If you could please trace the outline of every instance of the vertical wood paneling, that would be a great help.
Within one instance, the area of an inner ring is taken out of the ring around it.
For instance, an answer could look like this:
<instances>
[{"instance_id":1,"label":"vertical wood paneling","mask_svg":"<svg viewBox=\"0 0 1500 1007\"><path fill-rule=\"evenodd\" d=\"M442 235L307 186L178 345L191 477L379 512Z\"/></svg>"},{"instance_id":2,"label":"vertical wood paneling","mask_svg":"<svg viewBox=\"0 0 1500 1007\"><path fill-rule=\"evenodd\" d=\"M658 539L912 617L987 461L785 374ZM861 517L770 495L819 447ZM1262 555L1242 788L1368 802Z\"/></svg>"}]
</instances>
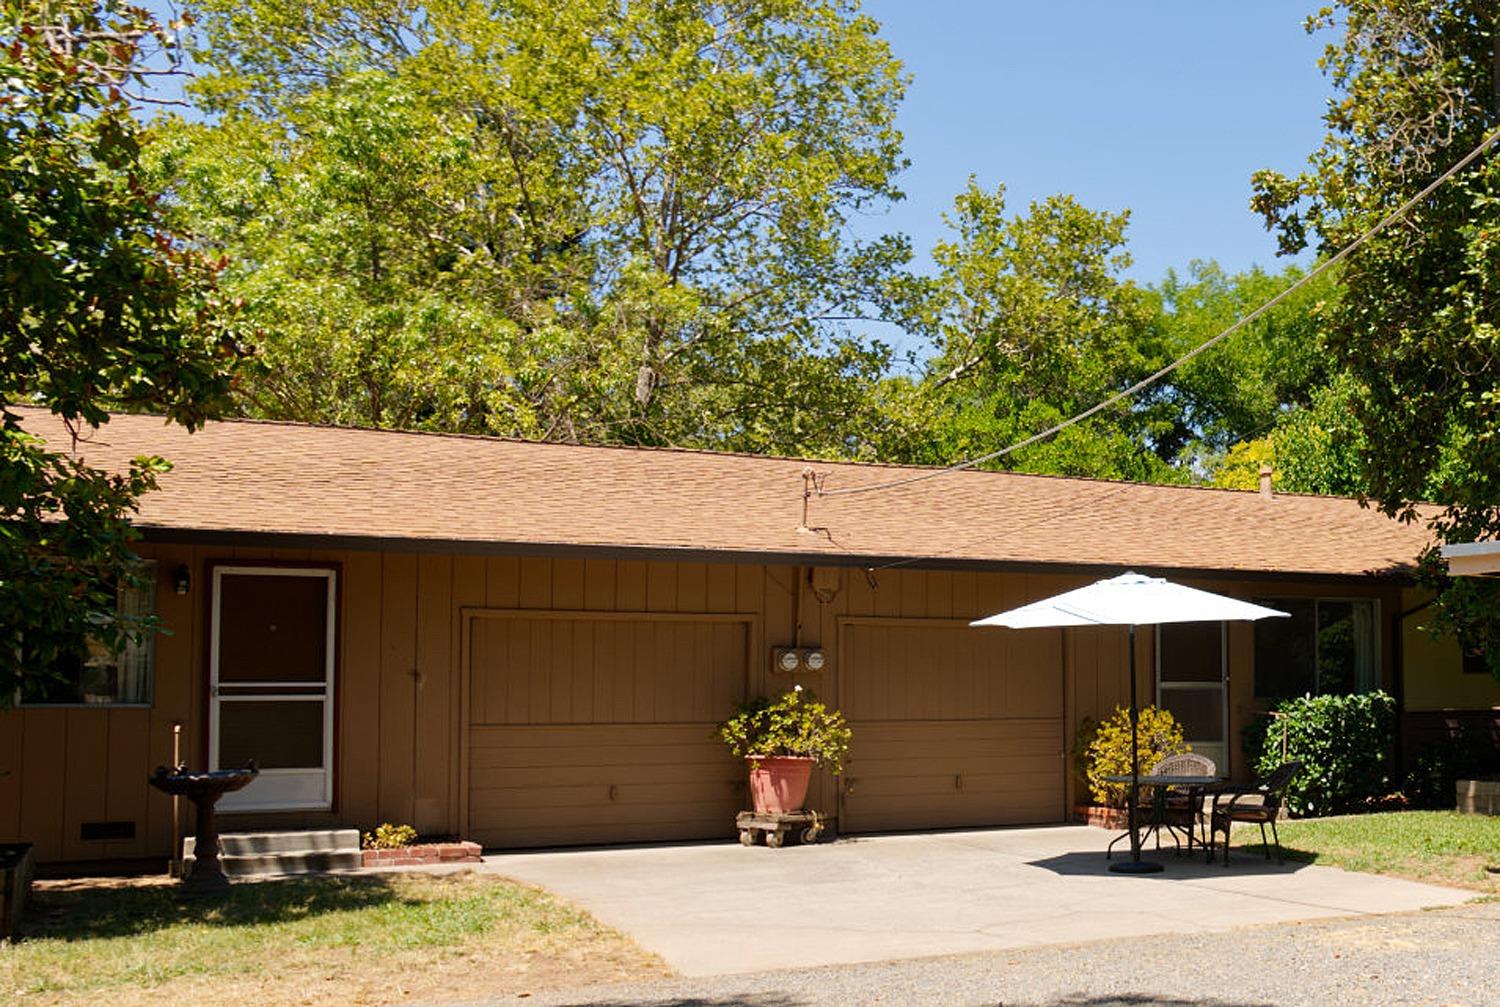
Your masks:
<instances>
[{"instance_id":1,"label":"vertical wood paneling","mask_svg":"<svg viewBox=\"0 0 1500 1007\"><path fill-rule=\"evenodd\" d=\"M705 603L708 611L718 613L729 613L737 611L736 602L736 579L735 568L729 564L708 564L705 569Z\"/></svg>"},{"instance_id":2,"label":"vertical wood paneling","mask_svg":"<svg viewBox=\"0 0 1500 1007\"><path fill-rule=\"evenodd\" d=\"M466 742L466 730L464 722L464 702L472 700L462 694L468 677L463 673L464 609L482 607L486 600L487 563L482 556L455 556L454 560L450 633L452 660L446 672L449 676L451 697L447 741L451 771L447 781L449 820L443 831L455 834L463 833L466 825L461 816L464 803L461 774L464 759L463 748Z\"/></svg>"},{"instance_id":3,"label":"vertical wood paneling","mask_svg":"<svg viewBox=\"0 0 1500 1007\"><path fill-rule=\"evenodd\" d=\"M65 791L62 848L66 859L98 859L106 855L102 843L81 841L80 826L84 821L106 821L107 793L107 767L109 759L109 730L108 711L104 709L69 709L66 713L68 742L65 757Z\"/></svg>"},{"instance_id":4,"label":"vertical wood paneling","mask_svg":"<svg viewBox=\"0 0 1500 1007\"><path fill-rule=\"evenodd\" d=\"M640 561L622 561L616 564L616 590L617 608L621 611L642 611L646 610L647 588L647 564Z\"/></svg>"},{"instance_id":5,"label":"vertical wood paneling","mask_svg":"<svg viewBox=\"0 0 1500 1007\"><path fill-rule=\"evenodd\" d=\"M667 612L676 610L678 594L677 569L675 565L663 563L651 563L646 566L646 609L655 612Z\"/></svg>"},{"instance_id":6,"label":"vertical wood paneling","mask_svg":"<svg viewBox=\"0 0 1500 1007\"><path fill-rule=\"evenodd\" d=\"M567 558L553 561L552 568L552 590L551 607L563 610L576 610L584 608L586 595L585 576L586 570L585 561L581 559Z\"/></svg>"},{"instance_id":7,"label":"vertical wood paneling","mask_svg":"<svg viewBox=\"0 0 1500 1007\"><path fill-rule=\"evenodd\" d=\"M102 774L106 776L107 790L103 819L111 821L132 821L136 823L136 836L134 840L103 843L102 856L127 858L143 856L147 849L147 806L149 789L146 783L150 753L150 735L151 715L149 709L133 708L108 710L108 747Z\"/></svg>"},{"instance_id":8,"label":"vertical wood paneling","mask_svg":"<svg viewBox=\"0 0 1500 1007\"><path fill-rule=\"evenodd\" d=\"M56 860L65 858L63 838L64 826L64 805L69 800L66 759L71 747L68 735L68 711L63 709L32 708L24 711L24 736L22 756L23 786L20 812L21 836L36 844L35 853L38 860Z\"/></svg>"},{"instance_id":9,"label":"vertical wood paneling","mask_svg":"<svg viewBox=\"0 0 1500 1007\"><path fill-rule=\"evenodd\" d=\"M521 557L519 569L519 604L521 608L544 609L553 607L553 579L554 561L541 557Z\"/></svg>"},{"instance_id":10,"label":"vertical wood paneling","mask_svg":"<svg viewBox=\"0 0 1500 1007\"><path fill-rule=\"evenodd\" d=\"M21 835L21 793L23 773L23 761L24 713L14 710L0 711L0 842L19 840Z\"/></svg>"},{"instance_id":11,"label":"vertical wood paneling","mask_svg":"<svg viewBox=\"0 0 1500 1007\"><path fill-rule=\"evenodd\" d=\"M601 560L591 559L585 561L584 580L585 585L583 607L590 610L610 610L615 606L616 586L616 562L612 560Z\"/></svg>"},{"instance_id":12,"label":"vertical wood paneling","mask_svg":"<svg viewBox=\"0 0 1500 1007\"><path fill-rule=\"evenodd\" d=\"M139 769L143 776L159 765L172 765L173 724L181 725L180 742L181 758L194 766L203 765L207 730L202 718L201 687L207 672L207 655L202 631L204 615L211 592L211 582L200 552L189 547L158 547L151 552L158 564L158 587L154 607L164 629L154 640L153 704L148 713L145 765ZM178 855L172 848L172 799L152 788L146 790L145 820L138 823L138 836L144 830L142 854ZM187 595L177 595L172 586L178 566L187 566L191 584ZM123 740L119 730L111 735Z\"/></svg>"},{"instance_id":13,"label":"vertical wood paneling","mask_svg":"<svg viewBox=\"0 0 1500 1007\"><path fill-rule=\"evenodd\" d=\"M414 786L416 633L417 592L418 582L417 557L409 554L387 553L383 557L381 632L379 738L379 818L383 821L410 823L414 817Z\"/></svg>"},{"instance_id":14,"label":"vertical wood paneling","mask_svg":"<svg viewBox=\"0 0 1500 1007\"><path fill-rule=\"evenodd\" d=\"M707 566L702 563L676 563L677 585L677 600L676 611L698 613L707 611Z\"/></svg>"},{"instance_id":15,"label":"vertical wood paneling","mask_svg":"<svg viewBox=\"0 0 1500 1007\"><path fill-rule=\"evenodd\" d=\"M490 557L487 561L487 571L486 584L487 596L486 605L495 608L514 608L519 606L519 589L520 561L515 557Z\"/></svg>"},{"instance_id":16,"label":"vertical wood paneling","mask_svg":"<svg viewBox=\"0 0 1500 1007\"><path fill-rule=\"evenodd\" d=\"M341 819L367 829L378 823L380 811L380 758L381 746L383 572L380 554L369 552L350 553L342 562L342 597L343 619L338 703L340 732L336 783Z\"/></svg>"},{"instance_id":17,"label":"vertical wood paneling","mask_svg":"<svg viewBox=\"0 0 1500 1007\"><path fill-rule=\"evenodd\" d=\"M417 605L417 669L414 723L414 774L415 784L413 825L423 834L445 833L450 820L449 785L453 769L447 735L453 706L453 634L452 623L454 570L452 557L426 553L419 558Z\"/></svg>"}]
</instances>

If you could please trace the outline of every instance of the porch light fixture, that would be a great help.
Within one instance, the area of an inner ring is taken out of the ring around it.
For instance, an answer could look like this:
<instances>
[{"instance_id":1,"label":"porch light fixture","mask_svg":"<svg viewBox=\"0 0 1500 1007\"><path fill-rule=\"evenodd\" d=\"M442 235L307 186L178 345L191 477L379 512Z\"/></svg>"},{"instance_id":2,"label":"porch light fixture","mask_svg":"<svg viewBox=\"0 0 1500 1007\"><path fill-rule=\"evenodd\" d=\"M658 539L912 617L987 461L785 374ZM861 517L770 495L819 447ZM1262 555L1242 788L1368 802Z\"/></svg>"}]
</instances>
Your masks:
<instances>
[{"instance_id":1,"label":"porch light fixture","mask_svg":"<svg viewBox=\"0 0 1500 1007\"><path fill-rule=\"evenodd\" d=\"M189 569L187 565L183 564L178 566L175 570L173 576L173 585L174 593L178 595L188 595L191 585L191 578Z\"/></svg>"}]
</instances>

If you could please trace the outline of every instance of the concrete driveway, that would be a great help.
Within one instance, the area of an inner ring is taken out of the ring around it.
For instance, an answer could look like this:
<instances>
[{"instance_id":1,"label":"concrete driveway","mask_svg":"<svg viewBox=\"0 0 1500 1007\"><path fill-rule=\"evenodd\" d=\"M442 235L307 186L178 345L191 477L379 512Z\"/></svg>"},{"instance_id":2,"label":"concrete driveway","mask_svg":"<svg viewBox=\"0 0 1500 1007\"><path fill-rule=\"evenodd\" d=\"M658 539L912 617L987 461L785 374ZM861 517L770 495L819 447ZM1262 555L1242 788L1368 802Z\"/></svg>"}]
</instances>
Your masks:
<instances>
[{"instance_id":1,"label":"concrete driveway","mask_svg":"<svg viewBox=\"0 0 1500 1007\"><path fill-rule=\"evenodd\" d=\"M1164 874L1133 876L1109 875L1102 851L1111 834L1087 827L1058 827L851 838L812 847L746 848L730 843L495 855L485 858L486 869L556 891L659 955L683 975L699 976L965 953L1151 934L1208 932L1255 924L1406 911L1464 903L1474 893L1316 866L1276 865L1239 852L1230 868L1163 852Z\"/></svg>"}]
</instances>

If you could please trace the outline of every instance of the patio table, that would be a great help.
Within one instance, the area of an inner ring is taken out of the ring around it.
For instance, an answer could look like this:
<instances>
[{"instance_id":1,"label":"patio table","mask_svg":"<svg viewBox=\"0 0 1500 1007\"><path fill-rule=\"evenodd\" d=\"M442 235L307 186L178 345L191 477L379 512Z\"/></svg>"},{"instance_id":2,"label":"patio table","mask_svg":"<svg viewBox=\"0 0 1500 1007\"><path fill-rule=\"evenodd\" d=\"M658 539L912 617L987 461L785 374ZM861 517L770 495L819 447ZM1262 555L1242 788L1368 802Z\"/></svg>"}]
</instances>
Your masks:
<instances>
[{"instance_id":1,"label":"patio table","mask_svg":"<svg viewBox=\"0 0 1500 1007\"><path fill-rule=\"evenodd\" d=\"M1173 834L1173 841L1177 842L1176 832L1165 820L1165 800L1168 787L1177 787L1187 789L1189 802L1201 802L1206 791L1223 783L1228 778L1219 776L1153 775L1112 774L1103 778L1108 782L1130 785L1134 779L1138 788L1154 787L1150 816L1146 821L1137 823L1141 847L1148 835L1154 834L1160 850L1160 828L1166 825ZM1132 835L1128 829L1108 844L1106 851L1107 860L1111 854L1113 846ZM1188 835L1188 851L1191 853L1196 832L1190 824Z\"/></svg>"}]
</instances>

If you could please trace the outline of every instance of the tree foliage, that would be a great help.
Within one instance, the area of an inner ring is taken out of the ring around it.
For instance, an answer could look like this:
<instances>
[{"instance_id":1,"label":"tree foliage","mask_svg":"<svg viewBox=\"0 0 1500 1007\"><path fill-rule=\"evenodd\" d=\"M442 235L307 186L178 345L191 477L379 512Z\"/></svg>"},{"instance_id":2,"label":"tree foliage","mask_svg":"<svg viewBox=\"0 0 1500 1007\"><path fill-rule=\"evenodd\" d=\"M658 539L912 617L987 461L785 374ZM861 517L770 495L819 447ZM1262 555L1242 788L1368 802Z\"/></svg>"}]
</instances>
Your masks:
<instances>
[{"instance_id":1,"label":"tree foliage","mask_svg":"<svg viewBox=\"0 0 1500 1007\"><path fill-rule=\"evenodd\" d=\"M915 415L893 428L908 439L894 450L909 460L939 463L980 454L1016 442L1090 406L1141 378L1161 362L1144 293L1121 274L1129 263L1124 237L1129 214L1093 211L1060 194L1034 203L1022 214L1008 215L1004 187L986 191L971 180L946 218L952 235L931 250L935 268L931 276L902 278L892 285L894 307L905 329L928 338L934 351L911 402ZM1141 479L1175 477L1150 441L1158 419L1151 409L1132 406L1110 412L997 462L1004 467L1076 475Z\"/></svg>"},{"instance_id":2,"label":"tree foliage","mask_svg":"<svg viewBox=\"0 0 1500 1007\"><path fill-rule=\"evenodd\" d=\"M196 88L211 121L170 125L159 163L185 221L234 262L225 284L249 302L265 364L246 382L245 408L258 415L376 425L429 427L580 441L689 444L753 450L851 453L873 417L865 394L890 362L889 350L851 330L907 251L899 238L860 245L847 235L847 216L899 197L900 137L892 124L905 79L873 23L846 0L631 4L372 0L307 4L285 0L202 0L206 77Z\"/></svg>"},{"instance_id":3,"label":"tree foliage","mask_svg":"<svg viewBox=\"0 0 1500 1007\"><path fill-rule=\"evenodd\" d=\"M22 430L16 405L45 404L81 439L107 421L110 408L151 408L191 428L225 402L238 346L228 325L232 314L215 296L217 263L188 248L167 227L140 170L141 131L131 112L129 94L146 73L146 55L173 40L142 11L112 2L6 0L0 34L0 167L6 199L0 202L0 506L0 637L0 706L10 701L26 676L40 675L90 634L113 646L137 628L115 619L115 588L134 577L129 516L166 464L157 458L137 459L127 472L103 473L65 452L74 445L45 444Z\"/></svg>"},{"instance_id":4,"label":"tree foliage","mask_svg":"<svg viewBox=\"0 0 1500 1007\"><path fill-rule=\"evenodd\" d=\"M1388 228L1349 259L1343 273L1344 294L1327 314L1327 344L1334 362L1349 377L1349 409L1361 428L1360 481L1384 512L1408 520L1418 519L1417 502L1434 498L1445 507L1433 527L1444 541L1500 536L1500 240L1500 160L1491 153L1417 205L1398 226ZM1306 171L1292 178L1268 170L1256 174L1254 204L1290 251L1315 243L1325 251L1343 247L1477 145L1500 121L1500 84L1494 75L1500 9L1490 2L1359 0L1326 9L1309 21L1312 28L1342 25L1342 36L1328 46L1323 62L1341 96L1327 111L1327 134ZM1500 676L1500 585L1467 582L1446 593L1442 610L1462 623L1469 640L1484 645L1495 673Z\"/></svg>"}]
</instances>

